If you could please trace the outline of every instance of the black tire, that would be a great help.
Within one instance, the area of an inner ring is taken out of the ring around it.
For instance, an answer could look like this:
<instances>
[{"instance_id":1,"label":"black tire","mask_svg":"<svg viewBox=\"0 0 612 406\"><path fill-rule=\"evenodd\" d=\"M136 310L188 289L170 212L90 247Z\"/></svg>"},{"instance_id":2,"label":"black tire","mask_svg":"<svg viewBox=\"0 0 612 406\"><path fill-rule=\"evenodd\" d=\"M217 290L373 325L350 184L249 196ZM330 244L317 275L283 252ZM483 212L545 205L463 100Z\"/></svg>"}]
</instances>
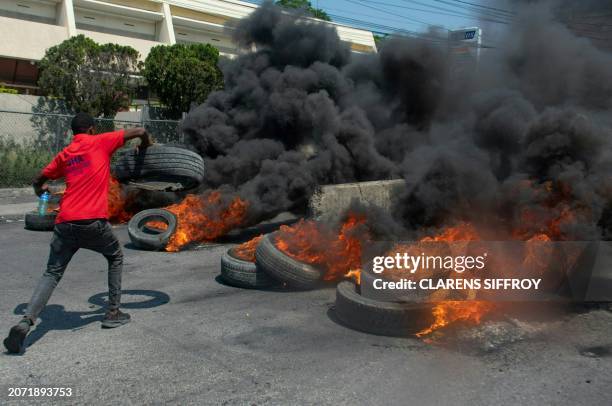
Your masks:
<instances>
[{"instance_id":1,"label":"black tire","mask_svg":"<svg viewBox=\"0 0 612 406\"><path fill-rule=\"evenodd\" d=\"M408 303L386 302L373 300L359 295L357 286L353 283L348 281L343 281L338 284L336 291L336 299L335 314L341 322L351 328L368 333L379 335L404 337L413 335L430 326L434 320L432 313L433 305L429 303L412 302Z\"/></svg>"},{"instance_id":2,"label":"black tire","mask_svg":"<svg viewBox=\"0 0 612 406\"><path fill-rule=\"evenodd\" d=\"M273 242L274 232L263 237L256 249L256 261L262 270L273 278L286 283L291 287L299 289L312 289L319 286L323 275L322 271L308 264L302 263L290 257L278 249Z\"/></svg>"},{"instance_id":3,"label":"black tire","mask_svg":"<svg viewBox=\"0 0 612 406\"><path fill-rule=\"evenodd\" d=\"M170 238L175 231L177 226L177 219L175 215L167 210L159 209L149 209L138 213L128 222L128 233L131 240L134 245L139 248L149 250L160 250L165 248ZM168 225L167 229L159 232L152 228L148 227L146 231L144 229L146 223L151 221L163 221Z\"/></svg>"},{"instance_id":4,"label":"black tire","mask_svg":"<svg viewBox=\"0 0 612 406\"><path fill-rule=\"evenodd\" d=\"M182 195L176 192L156 191L146 190L135 188L131 186L126 186L124 190L126 191L125 197L126 205L126 211L131 212L138 212L144 210L158 208L163 208L179 202L183 199Z\"/></svg>"},{"instance_id":5,"label":"black tire","mask_svg":"<svg viewBox=\"0 0 612 406\"><path fill-rule=\"evenodd\" d=\"M203 158L196 153L184 148L155 145L141 151L129 150L120 155L116 163L113 167L113 173L116 179L122 182L133 181L140 182L147 181L180 183L185 190L203 183L205 170Z\"/></svg>"},{"instance_id":6,"label":"black tire","mask_svg":"<svg viewBox=\"0 0 612 406\"><path fill-rule=\"evenodd\" d=\"M221 278L227 283L233 286L244 288L258 288L269 287L278 283L264 272L260 270L256 263L243 260L236 257L233 248L227 251L221 258Z\"/></svg>"},{"instance_id":7,"label":"black tire","mask_svg":"<svg viewBox=\"0 0 612 406\"><path fill-rule=\"evenodd\" d=\"M36 212L30 212L25 215L25 228L29 230L40 231L51 231L54 229L55 221L57 214L56 212L51 212L41 216Z\"/></svg>"}]
</instances>

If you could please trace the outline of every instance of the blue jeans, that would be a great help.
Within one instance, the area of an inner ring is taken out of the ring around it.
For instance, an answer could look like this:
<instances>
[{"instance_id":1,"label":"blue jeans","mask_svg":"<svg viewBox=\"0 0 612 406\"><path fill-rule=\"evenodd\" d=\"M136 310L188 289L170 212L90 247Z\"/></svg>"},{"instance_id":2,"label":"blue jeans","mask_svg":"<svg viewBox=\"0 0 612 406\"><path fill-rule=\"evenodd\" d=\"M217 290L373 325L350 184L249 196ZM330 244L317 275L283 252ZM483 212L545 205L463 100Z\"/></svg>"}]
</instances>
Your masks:
<instances>
[{"instance_id":1,"label":"blue jeans","mask_svg":"<svg viewBox=\"0 0 612 406\"><path fill-rule=\"evenodd\" d=\"M39 314L47 303L53 291L61 279L68 264L75 253L81 248L92 250L105 256L108 263L109 310L117 309L120 305L122 268L123 262L123 256L119 242L114 234L108 220L98 219L55 224L47 268L37 286L29 303L24 317L34 323Z\"/></svg>"}]
</instances>

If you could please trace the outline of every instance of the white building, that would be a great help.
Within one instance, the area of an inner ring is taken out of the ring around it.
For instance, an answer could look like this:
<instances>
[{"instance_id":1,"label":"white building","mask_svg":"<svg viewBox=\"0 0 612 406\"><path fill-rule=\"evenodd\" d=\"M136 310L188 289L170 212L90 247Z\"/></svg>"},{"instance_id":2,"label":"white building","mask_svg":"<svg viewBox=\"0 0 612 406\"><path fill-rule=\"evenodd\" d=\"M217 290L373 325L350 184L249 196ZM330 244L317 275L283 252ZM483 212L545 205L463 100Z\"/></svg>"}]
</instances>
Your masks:
<instances>
[{"instance_id":1,"label":"white building","mask_svg":"<svg viewBox=\"0 0 612 406\"><path fill-rule=\"evenodd\" d=\"M144 59L153 45L198 42L213 44L223 54L230 56L237 52L227 33L226 26L231 22L249 15L257 6L253 4L235 0L52 0L0 0L0 82L27 92L35 92L38 72L34 62L42 58L47 48L58 44L71 36L83 34L100 43L115 43L134 47ZM333 23L336 27L339 37L350 44L354 52L376 52L376 46L371 32Z\"/></svg>"}]
</instances>

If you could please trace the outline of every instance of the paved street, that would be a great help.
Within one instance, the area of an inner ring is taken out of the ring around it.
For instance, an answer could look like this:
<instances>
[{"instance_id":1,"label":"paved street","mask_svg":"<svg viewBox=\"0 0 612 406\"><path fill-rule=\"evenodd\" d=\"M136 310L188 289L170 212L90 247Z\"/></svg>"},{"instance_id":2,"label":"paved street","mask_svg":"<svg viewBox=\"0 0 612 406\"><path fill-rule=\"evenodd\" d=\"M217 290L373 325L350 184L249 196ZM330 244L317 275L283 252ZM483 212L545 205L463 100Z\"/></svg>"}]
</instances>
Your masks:
<instances>
[{"instance_id":1,"label":"paved street","mask_svg":"<svg viewBox=\"0 0 612 406\"><path fill-rule=\"evenodd\" d=\"M106 264L104 258L88 251L78 252L28 341L31 346L20 357L0 353L0 386L46 385L74 387L77 393L69 402L73 404L342 404L516 404L597 405L612 404L612 313L606 310L575 312L544 322L501 321L451 330L433 344L417 340L372 336L348 329L333 321L335 291L331 288L308 292L242 290L218 283L220 255L229 245L212 245L176 254L138 251L129 246L125 225L115 228L125 246L124 294L125 310L131 313L134 322L117 329L105 330L99 328L106 285ZM22 222L0 223L1 262L0 325L2 336L17 321L46 262L50 233L25 231ZM7 399L3 392L0 403Z\"/></svg>"},{"instance_id":2,"label":"paved street","mask_svg":"<svg viewBox=\"0 0 612 406\"><path fill-rule=\"evenodd\" d=\"M0 222L7 218L18 218L22 217L22 214L36 209L38 204L38 200L31 187L25 187L23 188L0 188Z\"/></svg>"}]
</instances>

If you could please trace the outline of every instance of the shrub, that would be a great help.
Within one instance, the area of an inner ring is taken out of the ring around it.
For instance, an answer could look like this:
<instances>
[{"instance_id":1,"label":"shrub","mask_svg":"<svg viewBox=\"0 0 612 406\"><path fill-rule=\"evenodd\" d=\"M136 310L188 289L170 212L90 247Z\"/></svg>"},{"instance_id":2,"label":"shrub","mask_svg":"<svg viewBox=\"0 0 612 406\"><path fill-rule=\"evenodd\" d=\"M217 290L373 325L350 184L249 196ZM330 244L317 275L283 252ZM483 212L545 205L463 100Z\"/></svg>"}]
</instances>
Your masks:
<instances>
[{"instance_id":1,"label":"shrub","mask_svg":"<svg viewBox=\"0 0 612 406\"><path fill-rule=\"evenodd\" d=\"M170 117L179 118L182 112L188 112L192 104L198 104L203 103L211 92L221 88L223 84L223 76L217 65L219 58L219 51L214 47L208 44L176 44L171 46L161 45L152 48L145 61L143 73L151 90L155 93L168 110Z\"/></svg>"},{"instance_id":2,"label":"shrub","mask_svg":"<svg viewBox=\"0 0 612 406\"><path fill-rule=\"evenodd\" d=\"M13 94L18 94L18 91L15 89L9 88L4 86L4 84L0 84L0 93Z\"/></svg>"},{"instance_id":3,"label":"shrub","mask_svg":"<svg viewBox=\"0 0 612 406\"><path fill-rule=\"evenodd\" d=\"M21 144L8 140L0 139L0 187L22 187L31 185L33 179L53 158L54 154L47 148L38 148L33 144L27 145Z\"/></svg>"},{"instance_id":4,"label":"shrub","mask_svg":"<svg viewBox=\"0 0 612 406\"><path fill-rule=\"evenodd\" d=\"M42 91L51 96L63 99L70 110L86 112L96 117L112 117L120 110L129 106L133 95L138 84L132 77L140 72L141 64L138 59L140 54L132 47L113 44L99 44L83 35L78 35L64 41L60 44L47 49L45 56L39 63L41 72L38 83Z\"/></svg>"}]
</instances>

